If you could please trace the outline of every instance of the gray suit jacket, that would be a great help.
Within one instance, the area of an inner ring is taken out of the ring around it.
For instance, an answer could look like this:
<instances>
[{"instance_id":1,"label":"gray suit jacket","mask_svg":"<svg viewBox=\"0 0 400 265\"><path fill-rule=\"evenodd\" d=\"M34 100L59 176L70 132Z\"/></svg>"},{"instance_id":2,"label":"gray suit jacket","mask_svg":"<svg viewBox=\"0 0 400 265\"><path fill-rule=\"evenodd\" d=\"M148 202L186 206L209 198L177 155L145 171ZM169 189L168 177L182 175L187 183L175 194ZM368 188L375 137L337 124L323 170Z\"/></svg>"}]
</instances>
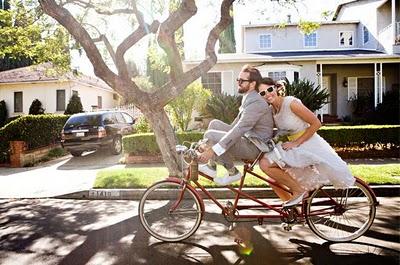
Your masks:
<instances>
[{"instance_id":1,"label":"gray suit jacket","mask_svg":"<svg viewBox=\"0 0 400 265\"><path fill-rule=\"evenodd\" d=\"M271 108L263 98L255 91L251 91L247 96L242 104L240 112L231 125L231 129L227 133L219 142L220 146L227 150L240 139L244 135L252 137L256 137L264 141L272 138L273 134L273 129L274 125Z\"/></svg>"}]
</instances>

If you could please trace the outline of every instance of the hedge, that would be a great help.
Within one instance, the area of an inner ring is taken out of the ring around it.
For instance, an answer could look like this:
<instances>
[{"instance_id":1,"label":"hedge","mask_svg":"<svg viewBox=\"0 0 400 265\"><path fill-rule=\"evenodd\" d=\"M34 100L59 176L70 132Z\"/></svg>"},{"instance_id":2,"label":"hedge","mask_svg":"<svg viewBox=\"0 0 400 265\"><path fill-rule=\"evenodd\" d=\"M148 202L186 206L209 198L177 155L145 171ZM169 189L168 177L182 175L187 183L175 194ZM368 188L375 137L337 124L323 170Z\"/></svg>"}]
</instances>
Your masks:
<instances>
[{"instance_id":1,"label":"hedge","mask_svg":"<svg viewBox=\"0 0 400 265\"><path fill-rule=\"evenodd\" d=\"M392 144L399 147L400 141L400 126L396 125L366 125L362 126L329 126L323 127L317 132L334 147L363 146L370 144ZM123 142L124 152L133 155L158 155L160 152L153 133L146 133L144 134L135 134L123 137ZM202 139L203 133L201 132L187 132L185 133L177 133L178 142L183 144L183 141L193 142Z\"/></svg>"},{"instance_id":2,"label":"hedge","mask_svg":"<svg viewBox=\"0 0 400 265\"><path fill-rule=\"evenodd\" d=\"M56 142L59 140L61 131L65 123L69 116L67 115L43 114L45 115L26 115L12 121L0 129L0 162L8 162L9 148L9 142L15 140L21 140L26 142L28 149L33 149L39 147L48 145Z\"/></svg>"}]
</instances>

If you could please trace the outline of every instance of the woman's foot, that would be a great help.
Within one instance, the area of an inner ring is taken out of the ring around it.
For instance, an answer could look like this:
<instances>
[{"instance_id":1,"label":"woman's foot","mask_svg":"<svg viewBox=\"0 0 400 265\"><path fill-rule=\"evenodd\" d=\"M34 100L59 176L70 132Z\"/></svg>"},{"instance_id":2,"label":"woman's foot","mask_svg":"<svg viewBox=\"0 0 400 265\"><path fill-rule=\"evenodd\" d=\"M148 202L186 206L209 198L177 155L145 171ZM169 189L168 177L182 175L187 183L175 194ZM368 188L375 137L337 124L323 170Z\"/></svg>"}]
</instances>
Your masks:
<instances>
[{"instance_id":1,"label":"woman's foot","mask_svg":"<svg viewBox=\"0 0 400 265\"><path fill-rule=\"evenodd\" d=\"M290 207L295 206L301 202L302 202L303 198L307 195L307 193L305 190L304 192L296 194L293 194L293 197L289 200L283 203L282 207Z\"/></svg>"}]
</instances>

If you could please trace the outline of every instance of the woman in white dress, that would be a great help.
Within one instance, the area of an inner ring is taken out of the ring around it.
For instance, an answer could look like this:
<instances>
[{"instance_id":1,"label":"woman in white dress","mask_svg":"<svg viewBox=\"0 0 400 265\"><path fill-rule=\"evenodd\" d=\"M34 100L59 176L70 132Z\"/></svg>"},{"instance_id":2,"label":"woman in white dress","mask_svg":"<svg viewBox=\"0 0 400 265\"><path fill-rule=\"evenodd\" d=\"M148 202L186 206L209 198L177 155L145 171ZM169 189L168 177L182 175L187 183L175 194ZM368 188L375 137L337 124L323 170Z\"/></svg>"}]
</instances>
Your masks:
<instances>
[{"instance_id":1,"label":"woman in white dress","mask_svg":"<svg viewBox=\"0 0 400 265\"><path fill-rule=\"evenodd\" d=\"M336 189L346 188L354 184L355 180L346 164L326 141L316 133L321 124L317 117L295 97L284 95L284 83L277 82L275 86L270 86L267 78L259 85L259 92L273 108L274 120L279 132L286 132L287 141L278 143L276 146L280 154L280 158L267 153L260 161L260 168L273 179L285 185L292 191L293 195L285 194L274 188L281 199L286 201L283 205L287 207L293 206L301 202L308 192L321 186L327 184L332 184Z\"/></svg>"}]
</instances>

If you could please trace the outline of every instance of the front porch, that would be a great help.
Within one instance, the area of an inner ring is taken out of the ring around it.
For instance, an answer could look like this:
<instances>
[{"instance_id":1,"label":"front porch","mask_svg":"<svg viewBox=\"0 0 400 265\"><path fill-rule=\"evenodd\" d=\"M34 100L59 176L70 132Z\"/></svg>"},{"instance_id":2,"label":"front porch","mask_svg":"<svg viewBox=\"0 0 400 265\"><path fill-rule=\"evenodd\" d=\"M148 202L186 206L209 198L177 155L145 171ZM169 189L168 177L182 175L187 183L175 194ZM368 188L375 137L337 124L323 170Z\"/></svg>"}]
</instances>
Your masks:
<instances>
[{"instance_id":1,"label":"front porch","mask_svg":"<svg viewBox=\"0 0 400 265\"><path fill-rule=\"evenodd\" d=\"M397 62L373 62L367 63L363 62L359 63L353 61L350 63L341 63L323 62L317 64L317 82L330 93L329 103L324 106L318 113L324 117L337 117L342 120L347 120L353 117L354 107L354 102L361 98L366 98L368 102L366 107L372 110L376 108L379 103L382 103L383 97L385 93L394 89L399 89L400 77L400 64ZM325 120L321 119L322 123Z\"/></svg>"}]
</instances>

